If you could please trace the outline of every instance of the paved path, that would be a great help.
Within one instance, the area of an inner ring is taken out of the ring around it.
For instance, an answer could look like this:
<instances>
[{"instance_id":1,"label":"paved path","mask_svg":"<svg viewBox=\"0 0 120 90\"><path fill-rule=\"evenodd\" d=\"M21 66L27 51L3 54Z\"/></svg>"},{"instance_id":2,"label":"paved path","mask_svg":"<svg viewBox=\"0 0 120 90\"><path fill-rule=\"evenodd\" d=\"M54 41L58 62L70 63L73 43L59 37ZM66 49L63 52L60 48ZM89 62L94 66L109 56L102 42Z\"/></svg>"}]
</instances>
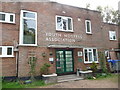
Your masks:
<instances>
[{"instance_id":1,"label":"paved path","mask_svg":"<svg viewBox=\"0 0 120 90\"><path fill-rule=\"evenodd\" d=\"M80 80L78 81L73 81L67 82L59 83L52 85L41 87L38 88L118 88L118 82L114 82L110 80Z\"/></svg>"}]
</instances>

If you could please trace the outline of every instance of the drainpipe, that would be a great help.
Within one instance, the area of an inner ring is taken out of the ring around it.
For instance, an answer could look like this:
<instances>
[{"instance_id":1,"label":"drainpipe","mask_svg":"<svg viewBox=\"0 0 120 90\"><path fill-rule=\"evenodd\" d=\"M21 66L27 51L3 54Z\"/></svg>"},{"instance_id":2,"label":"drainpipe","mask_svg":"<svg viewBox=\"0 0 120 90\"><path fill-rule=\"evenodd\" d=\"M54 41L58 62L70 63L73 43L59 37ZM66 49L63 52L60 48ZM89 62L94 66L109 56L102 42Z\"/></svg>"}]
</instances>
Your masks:
<instances>
[{"instance_id":1,"label":"drainpipe","mask_svg":"<svg viewBox=\"0 0 120 90\"><path fill-rule=\"evenodd\" d=\"M19 59L18 61L19 56L19 52L17 50L16 55L16 77L18 77L18 63Z\"/></svg>"},{"instance_id":2,"label":"drainpipe","mask_svg":"<svg viewBox=\"0 0 120 90\"><path fill-rule=\"evenodd\" d=\"M18 63L19 59L19 52L18 45L14 40L14 50L16 58L16 77L18 77L18 65L19 61Z\"/></svg>"}]
</instances>

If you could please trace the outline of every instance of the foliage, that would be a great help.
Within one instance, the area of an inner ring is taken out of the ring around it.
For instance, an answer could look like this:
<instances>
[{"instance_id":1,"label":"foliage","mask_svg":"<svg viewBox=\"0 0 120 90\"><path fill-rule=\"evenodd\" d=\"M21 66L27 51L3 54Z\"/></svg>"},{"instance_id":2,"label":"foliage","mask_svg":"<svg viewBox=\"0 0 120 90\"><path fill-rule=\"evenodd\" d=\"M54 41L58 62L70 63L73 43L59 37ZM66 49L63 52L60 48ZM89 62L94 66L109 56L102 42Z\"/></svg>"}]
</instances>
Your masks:
<instances>
[{"instance_id":1,"label":"foliage","mask_svg":"<svg viewBox=\"0 0 120 90\"><path fill-rule=\"evenodd\" d=\"M101 68L103 73L107 73L108 71L106 67L106 62L107 64L105 57L104 52L99 52L101 51L98 52L99 56L100 68Z\"/></svg>"},{"instance_id":2,"label":"foliage","mask_svg":"<svg viewBox=\"0 0 120 90\"><path fill-rule=\"evenodd\" d=\"M105 80L109 79L109 80L114 82L118 82L118 75L120 74L116 74L106 73L108 74L102 73L97 73L95 77L96 77L96 80L101 80L105 79ZM87 79L92 80L94 80L93 76L88 76Z\"/></svg>"},{"instance_id":3,"label":"foliage","mask_svg":"<svg viewBox=\"0 0 120 90\"><path fill-rule=\"evenodd\" d=\"M40 72L41 76L43 74L49 74L49 70L50 64L46 63L40 68Z\"/></svg>"},{"instance_id":4,"label":"foliage","mask_svg":"<svg viewBox=\"0 0 120 90\"><path fill-rule=\"evenodd\" d=\"M114 10L114 9L107 6L105 7L98 6L96 9L97 11L101 12L101 16L103 17L103 21L108 23L119 24L120 23L118 18L120 18L119 11L118 10Z\"/></svg>"},{"instance_id":5,"label":"foliage","mask_svg":"<svg viewBox=\"0 0 120 90\"><path fill-rule=\"evenodd\" d=\"M97 64L94 62L93 61L90 67L93 71L94 74L97 70Z\"/></svg>"},{"instance_id":6,"label":"foliage","mask_svg":"<svg viewBox=\"0 0 120 90\"><path fill-rule=\"evenodd\" d=\"M29 72L31 76L31 80L34 81L35 70L37 58L35 57L29 57L29 62L28 63L30 66L30 72Z\"/></svg>"},{"instance_id":7,"label":"foliage","mask_svg":"<svg viewBox=\"0 0 120 90\"><path fill-rule=\"evenodd\" d=\"M36 80L38 81L35 81L29 84L21 84L19 81L15 82L3 82L2 84L2 88L32 88L38 86L44 86L45 85L44 81L40 80Z\"/></svg>"},{"instance_id":8,"label":"foliage","mask_svg":"<svg viewBox=\"0 0 120 90\"><path fill-rule=\"evenodd\" d=\"M90 3L87 3L86 5L86 9L89 9L90 7Z\"/></svg>"}]
</instances>

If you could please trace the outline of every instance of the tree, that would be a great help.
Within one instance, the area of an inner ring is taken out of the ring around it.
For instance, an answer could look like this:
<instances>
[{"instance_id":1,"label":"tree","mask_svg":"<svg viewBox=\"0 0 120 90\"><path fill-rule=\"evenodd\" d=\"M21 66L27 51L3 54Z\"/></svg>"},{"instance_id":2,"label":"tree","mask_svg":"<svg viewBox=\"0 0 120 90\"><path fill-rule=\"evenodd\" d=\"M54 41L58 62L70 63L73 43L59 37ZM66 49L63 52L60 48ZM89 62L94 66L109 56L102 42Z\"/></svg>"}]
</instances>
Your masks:
<instances>
[{"instance_id":1,"label":"tree","mask_svg":"<svg viewBox=\"0 0 120 90\"><path fill-rule=\"evenodd\" d=\"M86 5L87 10L88 9L90 8L90 4L88 2Z\"/></svg>"},{"instance_id":2,"label":"tree","mask_svg":"<svg viewBox=\"0 0 120 90\"><path fill-rule=\"evenodd\" d=\"M118 14L119 14L118 10L114 10L114 9L107 6L105 7L98 6L96 9L97 11L101 12L101 16L103 17L103 21L108 23L119 24L119 18L118 20L119 16Z\"/></svg>"}]
</instances>

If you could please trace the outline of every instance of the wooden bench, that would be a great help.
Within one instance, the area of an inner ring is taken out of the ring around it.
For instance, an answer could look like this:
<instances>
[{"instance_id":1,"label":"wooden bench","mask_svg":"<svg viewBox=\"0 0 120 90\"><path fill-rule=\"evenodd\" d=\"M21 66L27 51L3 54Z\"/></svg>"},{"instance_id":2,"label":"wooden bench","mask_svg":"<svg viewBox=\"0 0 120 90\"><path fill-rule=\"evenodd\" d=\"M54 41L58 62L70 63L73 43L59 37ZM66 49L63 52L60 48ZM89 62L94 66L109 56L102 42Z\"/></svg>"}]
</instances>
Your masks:
<instances>
[{"instance_id":1,"label":"wooden bench","mask_svg":"<svg viewBox=\"0 0 120 90\"><path fill-rule=\"evenodd\" d=\"M77 76L83 76L81 77L85 78L90 75L92 75L93 70L92 72L92 70L88 70L86 71L77 71Z\"/></svg>"}]
</instances>

